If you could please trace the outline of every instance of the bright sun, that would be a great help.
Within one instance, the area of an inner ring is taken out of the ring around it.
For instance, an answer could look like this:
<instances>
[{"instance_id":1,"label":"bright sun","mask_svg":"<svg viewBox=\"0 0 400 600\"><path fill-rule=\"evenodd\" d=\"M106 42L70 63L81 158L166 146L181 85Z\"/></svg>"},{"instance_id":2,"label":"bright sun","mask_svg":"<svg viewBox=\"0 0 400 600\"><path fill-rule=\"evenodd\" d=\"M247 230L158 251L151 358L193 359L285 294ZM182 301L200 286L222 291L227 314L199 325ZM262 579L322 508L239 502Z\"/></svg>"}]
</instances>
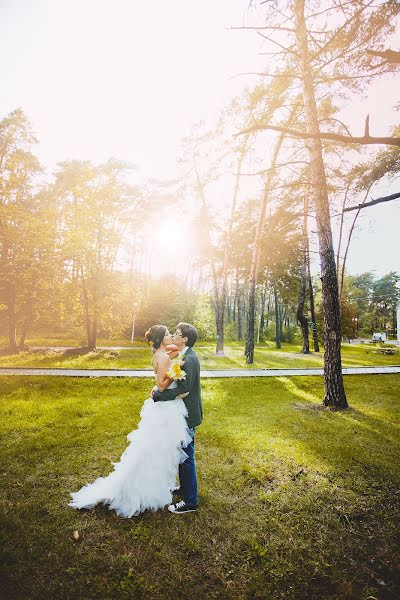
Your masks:
<instances>
[{"instance_id":1,"label":"bright sun","mask_svg":"<svg viewBox=\"0 0 400 600\"><path fill-rule=\"evenodd\" d=\"M152 272L155 277L160 277L165 274L169 273L178 275L186 272L188 265L188 261L190 254L190 233L187 228L187 224L181 220L169 218L160 223L153 231L152 238Z\"/></svg>"}]
</instances>

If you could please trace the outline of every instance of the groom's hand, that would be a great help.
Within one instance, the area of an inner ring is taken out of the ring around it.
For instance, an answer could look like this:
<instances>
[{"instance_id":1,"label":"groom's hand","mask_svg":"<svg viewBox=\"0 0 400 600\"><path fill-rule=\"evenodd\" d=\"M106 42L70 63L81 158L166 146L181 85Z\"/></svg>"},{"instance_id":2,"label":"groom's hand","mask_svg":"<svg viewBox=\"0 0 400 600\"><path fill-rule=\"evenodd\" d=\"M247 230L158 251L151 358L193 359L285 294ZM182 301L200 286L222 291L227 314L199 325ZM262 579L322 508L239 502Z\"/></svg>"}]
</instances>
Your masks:
<instances>
[{"instance_id":1,"label":"groom's hand","mask_svg":"<svg viewBox=\"0 0 400 600\"><path fill-rule=\"evenodd\" d=\"M154 399L154 394L156 390L157 392L157 386L154 386L151 391L151 397L154 401L158 401Z\"/></svg>"}]
</instances>

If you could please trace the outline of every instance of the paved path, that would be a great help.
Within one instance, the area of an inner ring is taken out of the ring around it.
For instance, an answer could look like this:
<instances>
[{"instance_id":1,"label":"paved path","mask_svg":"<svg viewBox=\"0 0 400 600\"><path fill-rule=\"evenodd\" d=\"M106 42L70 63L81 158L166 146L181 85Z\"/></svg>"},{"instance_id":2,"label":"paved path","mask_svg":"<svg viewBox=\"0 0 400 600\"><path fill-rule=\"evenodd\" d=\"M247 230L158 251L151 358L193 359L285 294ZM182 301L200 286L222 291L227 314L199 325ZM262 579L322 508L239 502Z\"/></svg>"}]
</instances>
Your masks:
<instances>
[{"instance_id":1,"label":"paved path","mask_svg":"<svg viewBox=\"0 0 400 600\"><path fill-rule=\"evenodd\" d=\"M15 368L0 368L0 375L57 376L82 377L119 377L154 378L154 374L152 370L107 369L72 369L50 368L29 368L17 367ZM323 368L307 368L305 369L252 369L210 370L202 370L200 375L204 378L270 377L291 376L319 376L323 375ZM343 368L343 374L348 375L381 374L400 374L400 366L371 366L367 367L347 367Z\"/></svg>"}]
</instances>

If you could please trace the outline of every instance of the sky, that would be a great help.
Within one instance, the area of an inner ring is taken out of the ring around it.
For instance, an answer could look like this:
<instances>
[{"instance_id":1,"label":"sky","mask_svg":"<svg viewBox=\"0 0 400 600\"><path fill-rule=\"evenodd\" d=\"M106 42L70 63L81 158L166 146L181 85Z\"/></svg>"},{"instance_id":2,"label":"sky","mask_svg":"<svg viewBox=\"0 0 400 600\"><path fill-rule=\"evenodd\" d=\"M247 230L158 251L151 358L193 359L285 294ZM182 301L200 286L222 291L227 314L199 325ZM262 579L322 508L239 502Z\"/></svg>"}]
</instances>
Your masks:
<instances>
[{"instance_id":1,"label":"sky","mask_svg":"<svg viewBox=\"0 0 400 600\"><path fill-rule=\"evenodd\" d=\"M241 73L262 70L259 37L254 32L230 30L230 26L240 26L247 18L248 0L154 0L148 3L137 0L0 0L0 73L1 79L0 118L19 106L28 114L40 142L35 150L43 164L51 171L59 161L69 158L88 159L99 163L112 156L135 163L142 178L171 179L178 173L177 158L181 150L181 140L199 120L213 119L226 102L254 80L247 76L235 77ZM390 270L400 270L400 254L398 240L400 225L400 201L389 205L373 207L360 220L361 227L355 234L348 262L350 273L374 270L378 276ZM352 132L356 135L363 124L365 114L371 113L371 134L385 134L397 120L393 107L399 96L400 86L392 80L375 85L367 97L346 107L345 116L353 123ZM398 181L382 193L393 193L400 185Z\"/></svg>"}]
</instances>

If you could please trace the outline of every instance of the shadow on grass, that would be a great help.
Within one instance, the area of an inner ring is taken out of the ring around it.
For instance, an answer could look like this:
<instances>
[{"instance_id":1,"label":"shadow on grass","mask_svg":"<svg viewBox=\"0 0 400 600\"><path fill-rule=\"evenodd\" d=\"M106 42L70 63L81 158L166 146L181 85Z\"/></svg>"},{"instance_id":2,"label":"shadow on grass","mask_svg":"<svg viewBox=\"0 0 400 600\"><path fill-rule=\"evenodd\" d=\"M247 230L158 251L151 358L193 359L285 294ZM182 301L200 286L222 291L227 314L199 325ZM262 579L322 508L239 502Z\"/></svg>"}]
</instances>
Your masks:
<instances>
[{"instance_id":1,"label":"shadow on grass","mask_svg":"<svg viewBox=\"0 0 400 600\"><path fill-rule=\"evenodd\" d=\"M392 408L395 420L399 410L398 404L391 407L389 398L396 399L397 389L396 377L382 380L387 384L380 393L372 390L367 376L345 378L351 410L340 412L313 410L295 411L297 403L314 407L320 407L323 395L323 382L310 378L274 378L267 382L256 380L250 382L243 388L235 390L235 384L230 389L230 395L224 390L216 394L210 406L211 411L220 412L218 422L213 422L210 414L205 434L205 444L208 438L220 448L237 456L244 454L250 456L256 451L254 440L258 440L269 453L284 453L300 466L311 460L319 468L332 471L355 467L353 459L356 455L359 461L368 464L375 462L383 468L394 469L400 448L398 426L386 418L372 413L377 410L385 397L385 411ZM386 454L386 462L382 460L380 449L383 440L394 449ZM223 413L220 405L229 405L229 414ZM364 404L369 392L372 396L369 404L365 409ZM214 384L215 389L224 384ZM275 399L280 399L277 407Z\"/></svg>"},{"instance_id":2,"label":"shadow on grass","mask_svg":"<svg viewBox=\"0 0 400 600\"><path fill-rule=\"evenodd\" d=\"M122 520L102 506L85 513L67 509L70 492L98 476L108 474L126 446L125 434L135 427L150 384L141 380L92 380L61 378L2 378L2 388L5 437L4 470L7 475L5 501L6 563L10 589L19 592L12 597L40 598L75 597L215 598L224 599L286 598L351 599L366 597L393 598L393 500L388 499L398 478L399 457L396 430L398 376L346 377L346 387L352 410L344 413L294 409L294 403L318 407L323 397L322 378L285 378L224 381L212 380L204 382L204 423L198 430L196 440L202 510L186 519L172 518L167 511L154 514L146 513L136 520ZM385 580L385 595L381 595L377 578ZM79 530L80 540L73 542L72 531Z\"/></svg>"}]
</instances>

